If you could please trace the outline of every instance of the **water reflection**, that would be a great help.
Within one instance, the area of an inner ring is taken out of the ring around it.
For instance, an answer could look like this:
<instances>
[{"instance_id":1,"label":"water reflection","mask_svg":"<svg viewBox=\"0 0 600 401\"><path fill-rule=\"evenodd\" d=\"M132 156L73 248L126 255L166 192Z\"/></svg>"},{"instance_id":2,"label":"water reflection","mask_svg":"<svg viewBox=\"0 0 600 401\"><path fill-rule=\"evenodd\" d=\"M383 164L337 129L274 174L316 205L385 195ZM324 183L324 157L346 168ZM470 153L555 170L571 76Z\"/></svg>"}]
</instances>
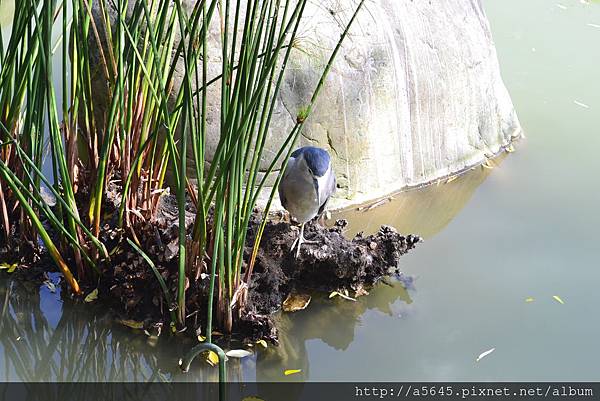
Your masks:
<instances>
[{"instance_id":1,"label":"water reflection","mask_svg":"<svg viewBox=\"0 0 600 401\"><path fill-rule=\"evenodd\" d=\"M185 381L214 381L218 379L217 371L200 362L195 363L190 373L184 375L179 372L177 361L193 344L189 338L168 339L166 335L156 344L140 331L135 333L115 322L113 315L91 305L81 304L68 299L61 299L60 285L54 294L45 286L5 278L0 280L0 355L4 361L0 366L0 379L6 381L114 382L123 381L158 382ZM354 342L356 329L362 326L365 313L370 310L376 310L396 320L412 312L411 297L401 282L391 282L372 289L369 295L361 297L355 302L337 298L331 299L315 294L308 309L300 312L279 314L276 318L280 333L280 346L269 348L243 360L231 360L229 364L229 381L290 381L299 382L312 379L307 342L318 340L335 350L345 351ZM392 200L377 207L364 206L361 211L351 210L340 212L335 218L349 219L349 235L359 230L368 232L377 230L381 224L393 225L403 232L415 232L425 237L431 236L444 227L466 204L477 187L489 175L489 170L477 168L464 174L452 181L394 195ZM289 376L283 375L284 369L300 369L301 373ZM286 394L289 400L295 399L294 394ZM52 275L51 280L58 281L58 275ZM298 395L302 393L302 387L297 387Z\"/></svg>"},{"instance_id":2,"label":"water reflection","mask_svg":"<svg viewBox=\"0 0 600 401\"><path fill-rule=\"evenodd\" d=\"M410 313L410 305L413 301L401 282L395 281L387 284L382 284L373 289L369 295L360 297L354 302L337 297L332 299L322 296L313 298L307 310L291 313L280 313L277 317L277 322L280 329L280 346L270 348L258 355L256 366L256 379L260 381L302 381L310 379L310 367L306 343L316 339L326 344L333 349L343 351L348 349L355 339L355 332L357 327L362 325L362 317L367 310L374 309L394 318L399 318L400 315ZM292 376L282 377L282 372L286 369L302 369L301 373Z\"/></svg>"},{"instance_id":3,"label":"water reflection","mask_svg":"<svg viewBox=\"0 0 600 401\"><path fill-rule=\"evenodd\" d=\"M134 334L128 329L117 324L111 314L98 312L95 308L76 304L69 300L60 300L60 288L53 294L45 286L40 289L31 283L4 279L0 281L0 353L4 362L0 365L0 381L59 381L63 382L124 381L160 381L185 380L186 376L179 373L177 365L178 357L190 347L189 341L164 341L153 347L149 338L141 332ZM195 373L195 379L207 381L217 381L217 373L211 369L198 369Z\"/></svg>"}]
</instances>

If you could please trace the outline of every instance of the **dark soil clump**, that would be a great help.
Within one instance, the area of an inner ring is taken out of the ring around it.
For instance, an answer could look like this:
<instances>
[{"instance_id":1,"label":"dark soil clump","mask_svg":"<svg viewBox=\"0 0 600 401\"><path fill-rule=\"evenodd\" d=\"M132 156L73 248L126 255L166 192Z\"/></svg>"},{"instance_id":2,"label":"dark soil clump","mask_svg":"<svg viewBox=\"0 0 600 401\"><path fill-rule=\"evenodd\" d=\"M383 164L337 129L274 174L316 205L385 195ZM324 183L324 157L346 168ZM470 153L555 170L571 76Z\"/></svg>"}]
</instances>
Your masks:
<instances>
[{"instance_id":1,"label":"dark soil clump","mask_svg":"<svg viewBox=\"0 0 600 401\"><path fill-rule=\"evenodd\" d=\"M292 291L303 292L318 291L329 292L341 290L350 290L355 296L384 278L400 274L399 259L420 241L419 237L411 235L403 236L390 226L383 226L377 234L366 236L359 234L351 240L344 237L343 230L346 225L345 220L338 220L332 228L326 228L316 224L308 225L305 230L306 240L318 242L318 244L303 245L299 257L290 249L298 233L287 223L269 223L266 228L250 288L250 304L262 312L272 312L278 310L286 296Z\"/></svg>"},{"instance_id":2,"label":"dark soil clump","mask_svg":"<svg viewBox=\"0 0 600 401\"><path fill-rule=\"evenodd\" d=\"M366 294L368 288L389 276L399 275L399 259L420 241L419 237L411 235L403 236L390 227L384 225L377 234L366 236L359 234L350 240L342 235L347 222L339 219L332 228L326 228L314 222L306 225L305 238L315 244L303 244L299 257L290 249L299 232L294 226L286 222L269 222L266 226L250 282L245 306L235 318L233 339L254 341L262 338L277 343L277 330L270 315L281 308L283 302L291 292L339 291L354 297ZM111 258L99 265L100 274L99 281L90 280L82 282L86 295L96 288L88 282L98 282L98 302L110 305L120 318L154 331L170 324L175 305L168 303L153 270L140 254L129 245L125 238L135 236L143 249L154 262L157 270L167 285L173 302L177 292L178 270L178 212L176 198L170 195L161 196L152 219L141 222L127 232L117 228L117 212L120 201L119 188L108 187L106 201L107 217L112 212L112 218L107 219L101 233L102 241L111 252ZM194 263L196 271L186 271L186 326L173 328L193 335L203 335L210 280L205 263ZM256 233L260 224L260 215L257 211L250 225L244 259L249 260ZM186 213L186 230L191 231L195 212L191 203Z\"/></svg>"}]
</instances>

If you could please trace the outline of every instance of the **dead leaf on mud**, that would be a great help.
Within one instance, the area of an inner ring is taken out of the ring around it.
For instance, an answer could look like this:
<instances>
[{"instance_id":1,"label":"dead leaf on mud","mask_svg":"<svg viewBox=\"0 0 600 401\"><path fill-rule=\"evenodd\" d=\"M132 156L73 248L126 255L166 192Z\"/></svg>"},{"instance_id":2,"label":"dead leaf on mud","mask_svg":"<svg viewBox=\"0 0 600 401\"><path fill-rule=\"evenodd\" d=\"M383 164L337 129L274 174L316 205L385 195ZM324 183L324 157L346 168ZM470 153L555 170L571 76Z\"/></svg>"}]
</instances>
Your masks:
<instances>
[{"instance_id":1,"label":"dead leaf on mud","mask_svg":"<svg viewBox=\"0 0 600 401\"><path fill-rule=\"evenodd\" d=\"M369 295L369 293L367 290L366 291L362 285L358 285L360 286L355 290L355 298L357 298L361 296Z\"/></svg>"},{"instance_id":2,"label":"dead leaf on mud","mask_svg":"<svg viewBox=\"0 0 600 401\"><path fill-rule=\"evenodd\" d=\"M143 329L144 325L144 323L139 321L122 319L124 320L117 320L117 322L127 327L134 329L139 329L137 330Z\"/></svg>"},{"instance_id":3,"label":"dead leaf on mud","mask_svg":"<svg viewBox=\"0 0 600 401\"><path fill-rule=\"evenodd\" d=\"M302 294L290 293L284 301L282 307L285 312L293 312L305 309L309 304L311 300L311 296L307 294Z\"/></svg>"}]
</instances>

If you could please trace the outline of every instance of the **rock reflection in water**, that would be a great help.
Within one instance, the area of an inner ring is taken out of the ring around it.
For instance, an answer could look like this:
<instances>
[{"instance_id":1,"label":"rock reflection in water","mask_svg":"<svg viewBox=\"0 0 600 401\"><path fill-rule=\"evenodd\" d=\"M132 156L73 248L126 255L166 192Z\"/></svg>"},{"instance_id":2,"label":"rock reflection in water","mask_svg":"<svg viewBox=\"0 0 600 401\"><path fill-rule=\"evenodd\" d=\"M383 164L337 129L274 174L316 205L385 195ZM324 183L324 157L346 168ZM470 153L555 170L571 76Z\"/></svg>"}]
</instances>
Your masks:
<instances>
[{"instance_id":1,"label":"rock reflection in water","mask_svg":"<svg viewBox=\"0 0 600 401\"><path fill-rule=\"evenodd\" d=\"M418 189L410 189L370 203L335 212L327 224L332 224L337 219L347 219L349 223L347 235L350 236L362 231L369 234L377 231L381 225L391 225L404 234L415 234L427 239L444 229L465 206L471 198L475 191L485 180L493 169L481 167L476 167L454 178L447 178L440 181ZM497 166L504 160L505 154L487 162L490 167Z\"/></svg>"}]
</instances>

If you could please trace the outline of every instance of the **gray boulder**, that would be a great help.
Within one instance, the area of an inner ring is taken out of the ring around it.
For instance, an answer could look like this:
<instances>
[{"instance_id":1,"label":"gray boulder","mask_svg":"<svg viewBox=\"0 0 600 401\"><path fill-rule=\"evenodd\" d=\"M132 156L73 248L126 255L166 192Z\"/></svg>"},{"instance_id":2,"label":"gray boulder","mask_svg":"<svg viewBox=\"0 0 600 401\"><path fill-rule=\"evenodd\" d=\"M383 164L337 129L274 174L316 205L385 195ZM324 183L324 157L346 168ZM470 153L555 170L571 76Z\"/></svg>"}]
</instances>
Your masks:
<instances>
[{"instance_id":1,"label":"gray boulder","mask_svg":"<svg viewBox=\"0 0 600 401\"><path fill-rule=\"evenodd\" d=\"M480 0L368 0L361 11L334 64L313 113L307 122L299 145L315 145L327 149L332 155L339 187L332 207L341 207L369 201L405 188L429 183L479 164L501 151L521 134L521 128L509 95L502 81L490 28ZM356 5L357 0L311 0L307 6L297 47L293 52L278 101L262 168L266 168L270 162L268 158L288 134L300 109L307 104L328 58ZM214 150L218 141L219 109L219 84L210 89L208 153ZM220 72L219 34L215 30L211 35L210 74L214 76ZM184 69L182 65L177 67L177 80L181 81ZM184 1L189 9L194 2Z\"/></svg>"}]
</instances>

